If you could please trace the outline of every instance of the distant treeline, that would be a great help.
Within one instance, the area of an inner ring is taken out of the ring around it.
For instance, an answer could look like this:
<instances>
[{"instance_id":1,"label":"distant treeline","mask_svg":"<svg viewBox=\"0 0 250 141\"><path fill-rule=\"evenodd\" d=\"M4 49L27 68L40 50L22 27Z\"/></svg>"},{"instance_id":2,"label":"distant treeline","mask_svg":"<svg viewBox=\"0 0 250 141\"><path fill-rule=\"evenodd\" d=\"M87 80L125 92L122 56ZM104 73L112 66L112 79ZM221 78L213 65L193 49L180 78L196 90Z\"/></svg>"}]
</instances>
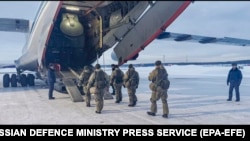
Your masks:
<instances>
[{"instance_id":1,"label":"distant treeline","mask_svg":"<svg viewBox=\"0 0 250 141\"><path fill-rule=\"evenodd\" d=\"M245 66L249 66L250 64L250 60L239 60L241 61L236 61L220 62L198 62L200 63L194 62L189 62L173 63L162 63L165 65L163 66L179 65L224 65L222 66L226 65L224 66L231 65L233 63L237 63L238 65ZM143 63L137 64L129 63L125 63L127 64L123 64L123 65L119 67L128 67L129 64L133 64L136 67L151 67L155 65L154 63ZM101 65L104 67L109 67L112 65L108 64L110 65Z\"/></svg>"}]
</instances>

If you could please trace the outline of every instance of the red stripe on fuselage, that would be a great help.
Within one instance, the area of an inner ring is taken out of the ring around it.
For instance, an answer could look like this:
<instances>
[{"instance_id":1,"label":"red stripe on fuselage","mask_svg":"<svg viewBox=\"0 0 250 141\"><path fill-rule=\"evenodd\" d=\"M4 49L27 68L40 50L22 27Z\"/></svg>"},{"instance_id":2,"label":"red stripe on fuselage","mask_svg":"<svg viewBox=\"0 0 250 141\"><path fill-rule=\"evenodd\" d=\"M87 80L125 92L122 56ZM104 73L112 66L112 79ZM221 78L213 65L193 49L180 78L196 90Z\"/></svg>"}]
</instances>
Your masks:
<instances>
[{"instance_id":1,"label":"red stripe on fuselage","mask_svg":"<svg viewBox=\"0 0 250 141\"><path fill-rule=\"evenodd\" d=\"M58 16L58 14L62 6L63 1L60 1L60 2L57 9L53 19L53 21L57 21L56 20ZM50 36L54 26L54 22L50 27L47 38L45 44L47 47L49 40ZM42 62L44 62L45 59L46 47L44 47L42 58Z\"/></svg>"}]
</instances>

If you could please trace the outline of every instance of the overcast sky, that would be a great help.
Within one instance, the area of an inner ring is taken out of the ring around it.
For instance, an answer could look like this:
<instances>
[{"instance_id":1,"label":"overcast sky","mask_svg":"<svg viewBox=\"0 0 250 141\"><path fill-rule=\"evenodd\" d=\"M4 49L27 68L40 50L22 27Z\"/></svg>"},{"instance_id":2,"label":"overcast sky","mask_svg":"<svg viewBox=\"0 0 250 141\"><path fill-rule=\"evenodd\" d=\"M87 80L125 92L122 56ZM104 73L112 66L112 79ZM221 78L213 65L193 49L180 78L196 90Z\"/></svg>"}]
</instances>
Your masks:
<instances>
[{"instance_id":1,"label":"overcast sky","mask_svg":"<svg viewBox=\"0 0 250 141\"><path fill-rule=\"evenodd\" d=\"M246 39L250 39L250 28L249 24L250 12L250 2L236 1L232 2L226 1L196 1L189 6L167 29L168 32L182 33L216 37L232 37ZM158 59L162 60L166 62L183 61L225 61L229 59L233 60L242 59L250 59L249 53L250 51L250 47L245 47L221 45L209 44L211 45L204 45L196 43L187 43L189 42L180 43L172 41L155 40L139 54L139 58L135 61L130 63L150 63ZM0 1L0 18L21 18L33 20L39 3L38 1L28 2L22 2L14 1L6 2ZM24 44L25 38L24 34L18 33L0 32L0 42L1 44L0 61L17 59L21 54L21 50ZM110 50L104 54L104 58L105 62L112 62L110 56Z\"/></svg>"}]
</instances>

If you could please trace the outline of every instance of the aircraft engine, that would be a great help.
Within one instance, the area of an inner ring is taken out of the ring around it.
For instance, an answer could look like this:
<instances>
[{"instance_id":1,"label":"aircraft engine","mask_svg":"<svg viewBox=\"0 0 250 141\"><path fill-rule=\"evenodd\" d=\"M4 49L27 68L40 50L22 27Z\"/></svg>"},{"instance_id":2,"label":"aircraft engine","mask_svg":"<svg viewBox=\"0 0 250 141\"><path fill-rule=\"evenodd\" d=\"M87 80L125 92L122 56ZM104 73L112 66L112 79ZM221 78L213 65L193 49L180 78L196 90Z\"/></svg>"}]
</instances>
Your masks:
<instances>
[{"instance_id":1,"label":"aircraft engine","mask_svg":"<svg viewBox=\"0 0 250 141\"><path fill-rule=\"evenodd\" d=\"M79 36L83 34L83 29L84 31L82 24L79 22L78 17L77 15L73 14L66 13L62 15L62 21L60 25L60 28L63 33L70 36Z\"/></svg>"}]
</instances>

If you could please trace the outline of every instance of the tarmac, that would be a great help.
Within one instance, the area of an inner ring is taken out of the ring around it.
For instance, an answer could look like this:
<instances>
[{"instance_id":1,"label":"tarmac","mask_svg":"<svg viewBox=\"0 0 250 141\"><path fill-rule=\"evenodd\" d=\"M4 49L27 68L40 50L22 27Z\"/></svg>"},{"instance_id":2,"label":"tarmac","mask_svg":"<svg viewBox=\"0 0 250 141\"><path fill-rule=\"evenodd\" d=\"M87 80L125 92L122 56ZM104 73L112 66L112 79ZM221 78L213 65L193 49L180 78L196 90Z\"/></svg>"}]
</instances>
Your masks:
<instances>
[{"instance_id":1,"label":"tarmac","mask_svg":"<svg viewBox=\"0 0 250 141\"><path fill-rule=\"evenodd\" d=\"M2 79L0 81L0 107L1 111L0 122L1 125L42 125L46 124L61 125L250 125L250 92L249 88L250 84L250 77L247 75L250 69L250 67L244 67L243 72L243 80L240 87L241 97L241 102L235 102L235 93L232 101L225 101L228 97L228 87L226 84L226 76L230 67L220 66L213 67L195 66L166 66L169 74L169 79L171 83L168 92L169 118L162 118L162 109L161 100L157 101L158 111L155 116L150 116L146 113L150 108L150 100L151 92L148 86L149 82L147 76L154 67L140 67L136 68L140 75L140 84L136 93L138 100L136 107L129 107L127 92L125 88L122 89L123 99L121 103L117 104L114 99L105 100L103 109L101 114L95 114L95 101L91 100L91 107L86 107L86 102L73 102L68 94L65 94L54 91L55 100L48 100L48 87L40 80L36 80L36 85L33 87L23 87L19 86L15 88L3 88ZM106 70L108 74L111 70ZM124 71L128 68L122 68Z\"/></svg>"}]
</instances>

